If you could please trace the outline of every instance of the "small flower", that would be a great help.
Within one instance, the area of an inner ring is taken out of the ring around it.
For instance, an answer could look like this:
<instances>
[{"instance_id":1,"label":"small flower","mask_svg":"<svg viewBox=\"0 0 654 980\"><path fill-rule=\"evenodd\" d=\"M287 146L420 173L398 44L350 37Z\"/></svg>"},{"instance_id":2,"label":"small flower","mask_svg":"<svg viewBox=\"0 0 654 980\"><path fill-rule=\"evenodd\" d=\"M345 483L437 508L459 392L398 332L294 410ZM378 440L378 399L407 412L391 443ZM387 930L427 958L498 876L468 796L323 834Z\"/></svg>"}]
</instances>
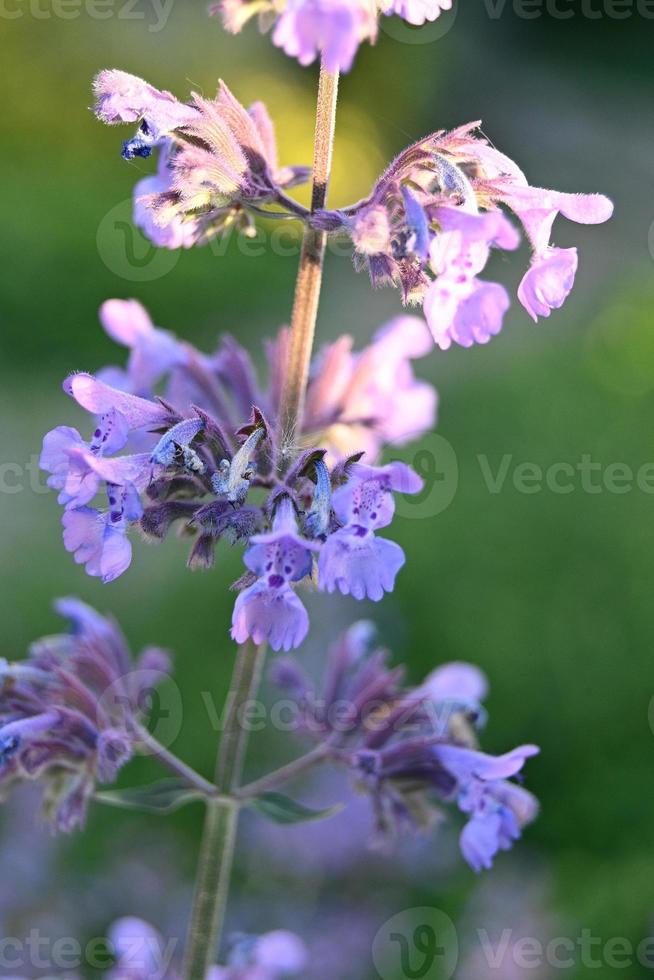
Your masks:
<instances>
[{"instance_id":1,"label":"small flower","mask_svg":"<svg viewBox=\"0 0 654 980\"><path fill-rule=\"evenodd\" d=\"M309 622L305 608L290 585L312 574L313 556L320 546L299 536L294 506L289 497L283 496L277 505L270 532L252 537L251 546L245 553L244 561L248 569L257 576L256 581L238 595L234 610L232 624L232 637L239 644L251 637L256 644L268 642L273 650L288 650L299 646L308 632Z\"/></svg>"},{"instance_id":2,"label":"small flower","mask_svg":"<svg viewBox=\"0 0 654 980\"><path fill-rule=\"evenodd\" d=\"M377 33L377 11L372 0L288 0L275 25L273 33L273 43L304 66L311 64L320 54L329 73L346 72L350 70L359 45L364 40L375 41Z\"/></svg>"},{"instance_id":3,"label":"small flower","mask_svg":"<svg viewBox=\"0 0 654 980\"><path fill-rule=\"evenodd\" d=\"M308 956L305 944L295 934L285 930L276 930L260 936L237 935L231 938L227 966L212 966L207 973L208 980L284 980L299 975L307 966ZM129 916L118 920L110 927L108 936L110 949L117 961L109 973L109 980L180 980L181 974L180 964L173 960L171 946L157 930L143 920Z\"/></svg>"},{"instance_id":4,"label":"small flower","mask_svg":"<svg viewBox=\"0 0 654 980\"><path fill-rule=\"evenodd\" d=\"M548 247L543 253L532 261L530 268L521 281L518 291L518 297L523 306L536 322L539 316L549 317L551 310L560 308L569 294L573 286L578 263L576 248L562 249Z\"/></svg>"},{"instance_id":5,"label":"small flower","mask_svg":"<svg viewBox=\"0 0 654 980\"><path fill-rule=\"evenodd\" d=\"M403 667L389 668L387 651L376 648L371 623L355 624L335 642L328 654L322 688L318 691L291 657L276 661L271 668L272 679L298 704L292 727L322 745L327 760L347 766L359 787L368 792L374 809L377 834L386 837L402 828L414 831L431 827L440 815L435 804L455 802L468 819L459 839L463 856L476 871L490 866L497 851L510 848L519 837L522 828L537 815L536 798L510 779L521 772L525 761L539 752L535 746L525 745L496 758L477 750L477 731L483 718L480 702L487 694L487 678L471 664L455 663L438 666L418 688L403 688Z\"/></svg>"},{"instance_id":6,"label":"small flower","mask_svg":"<svg viewBox=\"0 0 654 980\"><path fill-rule=\"evenodd\" d=\"M95 112L99 119L110 125L139 122L140 126L138 136L124 145L123 153L126 159L131 159L135 156L149 156L154 145L165 137L192 120L197 112L194 108L179 102L171 93L159 90L136 76L117 70L103 70L94 80L93 88L96 99Z\"/></svg>"},{"instance_id":7,"label":"small flower","mask_svg":"<svg viewBox=\"0 0 654 980\"><path fill-rule=\"evenodd\" d=\"M498 850L508 850L520 836L522 827L535 818L538 810L537 802L532 794L507 779L519 773L526 760L540 752L536 746L524 745L500 757L488 756L473 750L451 745L442 745L435 748L438 760L455 778L458 805L463 812L471 815L462 832L460 842L463 856L475 871L491 867Z\"/></svg>"},{"instance_id":8,"label":"small flower","mask_svg":"<svg viewBox=\"0 0 654 980\"><path fill-rule=\"evenodd\" d=\"M155 648L146 649L132 666L126 644L116 624L76 599L68 598L56 603L57 611L71 621L71 632L62 636L48 637L33 644L28 660L15 663L0 662L0 793L25 780L36 780L44 784L44 814L55 830L67 832L83 824L96 784L114 782L120 769L130 759L139 740L138 731L152 689L166 677L170 669L168 655Z\"/></svg>"},{"instance_id":9,"label":"small flower","mask_svg":"<svg viewBox=\"0 0 654 980\"><path fill-rule=\"evenodd\" d=\"M126 371L116 368L106 369L101 379L132 394L148 397L162 378L176 366L186 363L188 359L186 347L171 334L154 326L148 313L138 301L113 299L105 302L100 309L100 322L107 335L118 344L128 348L130 352ZM111 371L110 381L106 371Z\"/></svg>"},{"instance_id":10,"label":"small flower","mask_svg":"<svg viewBox=\"0 0 654 980\"><path fill-rule=\"evenodd\" d=\"M452 0L386 0L381 6L385 14L395 13L414 26L420 26L427 22L432 22L436 20L441 12L448 11L452 8Z\"/></svg>"},{"instance_id":11,"label":"small flower","mask_svg":"<svg viewBox=\"0 0 654 980\"><path fill-rule=\"evenodd\" d=\"M395 579L405 560L403 550L394 542L376 537L374 531L391 523L394 510L392 492L418 493L422 487L422 480L402 463L393 463L378 469L354 464L349 481L333 495L333 509L342 527L329 537L322 548L319 560L319 588L329 592L339 591L345 595L350 594L356 599L368 598L377 601L394 588Z\"/></svg>"},{"instance_id":12,"label":"small flower","mask_svg":"<svg viewBox=\"0 0 654 980\"><path fill-rule=\"evenodd\" d=\"M436 344L446 350L453 342L465 347L486 342L500 331L510 298L503 286L477 278L488 261L491 247L512 250L518 246L518 235L499 209L504 206L518 217L533 248L532 262L518 290L518 298L534 319L560 307L572 288L576 269L576 249L555 249L549 242L553 222L558 212L576 222L594 224L609 220L614 206L601 194L568 194L531 187L515 163L474 132L479 124L474 122L448 133L439 131L405 149L379 179L368 199L338 211L318 212L311 218L315 226L333 232L340 228L348 231L354 246L356 268L367 266L374 286L390 284L401 287L404 303L421 302Z\"/></svg>"},{"instance_id":13,"label":"small flower","mask_svg":"<svg viewBox=\"0 0 654 980\"><path fill-rule=\"evenodd\" d=\"M403 316L392 320L377 331L371 344L359 353L353 353L351 339L343 337L319 353L313 365L307 392L304 422L305 428L314 433L313 439L329 446L329 458L334 461L365 450L367 460L374 462L379 456L384 444L403 445L434 427L436 419L437 395L432 385L415 379L410 360L425 356L432 348L432 341L423 321L417 317Z\"/></svg>"},{"instance_id":14,"label":"small flower","mask_svg":"<svg viewBox=\"0 0 654 980\"><path fill-rule=\"evenodd\" d=\"M189 104L180 103L169 93L159 91L136 77L118 71L104 71L95 79L96 115L105 123L140 122L136 136L124 144L123 155L127 160L137 156L148 157L156 147L160 155L156 175L140 181L135 188L135 222L154 243L162 247L177 248L203 243L234 225L251 232L252 226L246 207L277 201L281 190L307 180L309 171L302 167L279 168L273 125L263 104L257 102L247 111L235 98L222 80L215 100L208 100L194 93Z\"/></svg>"},{"instance_id":15,"label":"small flower","mask_svg":"<svg viewBox=\"0 0 654 980\"><path fill-rule=\"evenodd\" d=\"M435 20L443 10L451 9L451 0L273 0L223 0L210 6L209 13L222 16L224 27L232 33L239 33L250 19L258 16L260 27L265 30L274 23L272 42L304 66L311 64L320 55L329 73L350 71L360 43L364 41L376 42L378 30L378 16L397 14L414 26Z\"/></svg>"},{"instance_id":16,"label":"small flower","mask_svg":"<svg viewBox=\"0 0 654 980\"><path fill-rule=\"evenodd\" d=\"M127 570L132 561L132 546L127 536L128 524L140 520L143 512L138 494L132 486L120 487L109 483L107 490L109 509L104 513L88 507L79 507L66 511L62 517L64 543L66 550L73 553L76 564L84 564L88 576L101 578L105 584L115 580Z\"/></svg>"}]
</instances>

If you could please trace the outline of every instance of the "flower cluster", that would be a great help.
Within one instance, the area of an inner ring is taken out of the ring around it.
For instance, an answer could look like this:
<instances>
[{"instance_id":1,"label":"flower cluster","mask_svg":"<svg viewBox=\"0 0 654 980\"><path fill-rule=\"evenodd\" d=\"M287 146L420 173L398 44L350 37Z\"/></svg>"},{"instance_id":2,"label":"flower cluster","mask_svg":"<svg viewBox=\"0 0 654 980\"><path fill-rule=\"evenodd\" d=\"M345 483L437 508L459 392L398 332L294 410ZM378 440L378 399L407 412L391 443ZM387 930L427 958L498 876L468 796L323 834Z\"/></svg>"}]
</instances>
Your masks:
<instances>
[{"instance_id":1,"label":"flower cluster","mask_svg":"<svg viewBox=\"0 0 654 980\"><path fill-rule=\"evenodd\" d=\"M33 644L27 660L14 662L0 661L0 794L5 795L14 785L25 780L40 780L44 785L44 816L55 830L66 832L84 824L88 804L98 783L113 783L121 767L132 757L151 699L153 689L170 674L168 654L158 648L146 648L134 663L117 624L74 598L58 600L55 609L72 623L70 633L47 637Z\"/></svg>"},{"instance_id":2,"label":"flower cluster","mask_svg":"<svg viewBox=\"0 0 654 980\"><path fill-rule=\"evenodd\" d=\"M261 29L265 30L274 25L272 36L273 43L304 66L310 65L320 56L329 74L350 71L359 46L364 41L376 42L379 15L398 15L415 27L437 19L441 12L451 8L453 0L280 0L222 0L209 6L210 13L221 16L225 27L230 33L239 33L247 22L257 16Z\"/></svg>"},{"instance_id":3,"label":"flower cluster","mask_svg":"<svg viewBox=\"0 0 654 980\"><path fill-rule=\"evenodd\" d=\"M94 81L96 116L108 124L138 123L136 136L123 143L123 158L148 157L156 147L159 153L158 174L142 179L135 187L134 223L157 245L174 249L204 243L233 226L252 234L252 219L248 209L285 200L283 189L306 181L310 172L304 167L279 168L274 128L263 103L257 102L246 111L222 81L215 100L208 100L194 93L189 104L180 102L168 92L160 91L138 77L116 70L104 70Z\"/></svg>"},{"instance_id":4,"label":"flower cluster","mask_svg":"<svg viewBox=\"0 0 654 980\"><path fill-rule=\"evenodd\" d=\"M605 222L612 214L612 203L603 195L568 194L532 187L516 164L489 144L477 131L478 123L473 123L447 133L441 130L404 150L379 179L368 199L341 211L324 212L315 220L328 231L346 230L354 245L356 267L368 266L373 286L389 284L401 287L405 303L421 302L436 345L445 350L453 343L466 347L485 342L500 331L510 299L504 286L477 278L487 263L492 247L513 251L519 244L519 234L500 209L503 205L519 218L532 248L531 263L518 289L518 299L535 321L562 305L573 287L577 265L576 248L556 248L549 242L553 222L559 212L572 221L588 224Z\"/></svg>"},{"instance_id":5,"label":"flower cluster","mask_svg":"<svg viewBox=\"0 0 654 980\"><path fill-rule=\"evenodd\" d=\"M294 934L285 930L276 930L261 936L236 936L231 940L227 966L212 966L207 973L207 980L286 980L300 975L306 966L308 957L304 943ZM175 950L149 923L135 917L126 917L114 923L109 932L110 947L115 954L116 962L109 974L110 980L177 980L183 975L173 957Z\"/></svg>"},{"instance_id":6,"label":"flower cluster","mask_svg":"<svg viewBox=\"0 0 654 980\"><path fill-rule=\"evenodd\" d=\"M329 653L322 690L317 691L293 658L277 659L272 668L273 680L293 697L298 705L295 729L324 745L329 758L347 766L358 784L371 795L378 835L386 836L401 828L416 829L430 825L439 814L434 801L454 802L468 818L460 837L461 854L475 871L490 867L498 851L509 849L520 836L521 828L537 815L536 798L512 779L519 774L526 760L539 752L534 745L524 745L496 758L478 750L476 733L486 719L481 703L487 692L486 678L474 665L453 662L436 668L418 688L408 689L402 686L403 668L388 668L386 651L375 647L372 624L361 622L350 628L335 644Z\"/></svg>"},{"instance_id":7,"label":"flower cluster","mask_svg":"<svg viewBox=\"0 0 654 980\"><path fill-rule=\"evenodd\" d=\"M313 583L321 590L377 600L392 588L405 557L399 546L376 533L393 521L393 493L419 493L422 480L408 467L398 461L382 467L360 462L363 450L373 463L385 441L400 443L428 428L434 420L435 396L431 387L414 379L408 357L424 352L426 327L414 318L401 318L384 327L366 351L353 355L349 338L343 338L319 354L309 388L302 450L291 468L280 474L275 429L286 335L284 331L267 349L271 375L269 389L260 389L249 356L233 339L225 338L213 356L204 355L153 326L144 309L136 302L112 300L103 307L101 316L107 332L131 349L127 371L111 367L97 377L82 373L67 377L63 389L95 417L90 440L71 427L59 426L45 436L40 462L63 507L64 544L89 574L109 583L131 564L132 548L128 533L135 526L151 539L163 539L174 524L196 537L189 560L191 567L210 567L219 538L246 543L246 574L239 581L231 634L240 643L250 636L258 643L268 640L274 649L298 647L308 631L308 614L294 590L299 582ZM97 497L107 500L102 509L94 505ZM162 384L163 397L154 392Z\"/></svg>"}]
</instances>

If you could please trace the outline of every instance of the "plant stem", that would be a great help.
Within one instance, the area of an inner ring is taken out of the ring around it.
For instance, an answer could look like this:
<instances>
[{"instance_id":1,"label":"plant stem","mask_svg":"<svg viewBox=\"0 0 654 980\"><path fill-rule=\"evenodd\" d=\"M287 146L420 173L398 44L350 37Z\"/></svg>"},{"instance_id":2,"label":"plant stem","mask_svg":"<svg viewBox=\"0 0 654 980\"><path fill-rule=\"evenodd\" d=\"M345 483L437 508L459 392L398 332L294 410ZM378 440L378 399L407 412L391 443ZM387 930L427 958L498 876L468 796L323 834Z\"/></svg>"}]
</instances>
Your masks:
<instances>
[{"instance_id":1,"label":"plant stem","mask_svg":"<svg viewBox=\"0 0 654 980\"><path fill-rule=\"evenodd\" d=\"M279 471L284 472L297 453L297 444L302 418L317 317L327 234L306 225L305 229L296 284L287 367L279 418ZM311 212L325 207L332 162L338 88L338 74L330 75L321 63L316 113Z\"/></svg>"},{"instance_id":2,"label":"plant stem","mask_svg":"<svg viewBox=\"0 0 654 980\"><path fill-rule=\"evenodd\" d=\"M272 790L281 785L302 774L317 764L326 760L329 756L332 750L328 743L321 744L297 759L252 782L247 784L237 791L236 798L240 801L246 801L264 792Z\"/></svg>"},{"instance_id":3,"label":"plant stem","mask_svg":"<svg viewBox=\"0 0 654 980\"><path fill-rule=\"evenodd\" d=\"M231 876L238 819L238 805L235 800L212 799L207 802L205 822L199 858L194 901L187 942L184 976L188 980L205 980L219 945ZM219 793L232 795L238 787L247 745L248 731L242 716L246 704L256 696L266 649L249 642L239 648L226 705L226 717L217 760L216 787Z\"/></svg>"},{"instance_id":4,"label":"plant stem","mask_svg":"<svg viewBox=\"0 0 654 980\"><path fill-rule=\"evenodd\" d=\"M139 742L152 757L156 759L172 772L184 779L187 783L207 796L215 796L217 791L215 786L203 777L168 749L156 740L146 728L139 725L137 731Z\"/></svg>"}]
</instances>

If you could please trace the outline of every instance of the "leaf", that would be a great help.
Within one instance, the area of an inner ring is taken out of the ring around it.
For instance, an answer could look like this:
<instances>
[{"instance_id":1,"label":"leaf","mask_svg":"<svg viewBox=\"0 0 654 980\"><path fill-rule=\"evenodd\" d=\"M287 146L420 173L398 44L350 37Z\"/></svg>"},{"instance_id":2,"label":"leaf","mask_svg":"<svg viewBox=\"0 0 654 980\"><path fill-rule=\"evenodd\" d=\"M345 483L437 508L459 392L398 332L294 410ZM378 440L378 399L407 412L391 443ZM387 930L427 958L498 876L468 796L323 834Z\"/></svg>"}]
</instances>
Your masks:
<instances>
[{"instance_id":1,"label":"leaf","mask_svg":"<svg viewBox=\"0 0 654 980\"><path fill-rule=\"evenodd\" d=\"M201 791L191 788L182 780L173 777L161 780L155 783L145 786L113 791L104 791L96 792L94 797L96 801L108 805L128 809L165 815L173 812L185 805L205 798Z\"/></svg>"},{"instance_id":2,"label":"leaf","mask_svg":"<svg viewBox=\"0 0 654 980\"><path fill-rule=\"evenodd\" d=\"M261 814L274 822L281 824L292 824L327 819L343 809L343 804L338 804L325 809L311 809L279 793L273 792L266 792L252 799L249 805L256 809Z\"/></svg>"}]
</instances>

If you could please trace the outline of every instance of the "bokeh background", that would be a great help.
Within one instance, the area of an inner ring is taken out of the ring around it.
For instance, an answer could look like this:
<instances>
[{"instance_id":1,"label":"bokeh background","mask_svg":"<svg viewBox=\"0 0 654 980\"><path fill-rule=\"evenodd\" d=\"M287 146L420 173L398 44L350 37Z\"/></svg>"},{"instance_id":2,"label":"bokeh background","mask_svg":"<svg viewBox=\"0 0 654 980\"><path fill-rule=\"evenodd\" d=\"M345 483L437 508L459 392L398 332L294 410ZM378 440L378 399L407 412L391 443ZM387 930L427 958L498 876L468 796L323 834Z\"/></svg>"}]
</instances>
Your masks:
<instances>
[{"instance_id":1,"label":"bokeh background","mask_svg":"<svg viewBox=\"0 0 654 980\"><path fill-rule=\"evenodd\" d=\"M314 637L305 656L316 666L328 637L357 617L375 615L384 641L415 680L444 659L464 659L481 665L492 682L485 746L494 752L535 740L543 754L528 765L528 784L542 801L542 813L517 849L479 881L457 855L455 815L437 834L390 857L366 849L367 814L358 801L336 827L297 828L287 834L245 821L228 928L251 931L287 926L305 933L312 950L311 979L364 980L374 977L371 939L390 916L419 906L437 907L456 921L461 950L460 980L490 977L478 959L478 928L520 936L577 938L590 929L598 963L514 974L518 977L605 977L618 972L600 951L606 941L622 936L635 947L654 930L654 735L652 731L652 495L633 481L623 493L604 482L608 466L625 463L634 473L654 459L651 425L654 386L653 267L652 21L628 7L561 5L573 16L520 16L512 5L455 0L457 9L420 33L388 20L374 49L365 46L342 86L331 201L337 206L362 196L393 154L421 134L480 118L494 143L519 161L535 185L608 193L617 204L613 222L595 229L556 224L555 241L581 249L577 287L564 309L536 327L515 304L502 334L486 347L435 353L417 367L441 392L438 434L452 447L459 479L448 507L439 480L418 510L404 507L393 531L409 556L394 595L374 610L347 602L313 603ZM52 597L74 593L118 617L135 650L149 641L174 649L184 721L173 748L209 774L217 740L201 692L221 703L232 662L227 585L240 573L240 554L225 549L210 574L187 572L184 544L172 540L157 548L136 543L133 569L110 587L85 577L62 548L57 503L34 474L42 434L53 425L82 419L59 385L70 369L92 370L123 359L98 327L97 308L106 297L140 298L158 323L209 350L218 332L229 331L254 350L288 318L298 255L293 243L273 248L274 225L268 224L256 255L239 243L161 257L127 227L132 183L151 166L119 159L121 132L101 127L89 113L91 77L102 67L123 67L183 97L190 87L210 94L222 75L243 102L264 97L277 123L283 161L309 161L316 73L290 62L253 28L231 40L196 0L174 0L165 24L148 0L127 8L119 0L98 19L82 5L13 0L0 13L3 76L0 251L1 525L4 561L0 567L1 656L21 657L32 639L57 628ZM23 936L36 926L47 936L101 936L117 914L142 914L171 936L183 936L202 815L195 805L165 820L95 807L86 834L55 843L33 826L30 794L5 807L0 842L0 927L6 936ZM323 341L349 331L361 346L400 306L394 291L373 293L345 256L329 255L318 332ZM592 493L577 476L571 493L519 492L512 479L519 463L577 465L586 455L595 463ZM270 732L253 741L248 767L252 777L293 750ZM402 456L446 464L452 486L452 456L431 436ZM338 784L297 787L299 797L337 802L344 788ZM515 287L527 256L524 252L492 270ZM128 781L154 780L159 771L146 759L128 770ZM497 472L504 458L507 478L493 494L483 472ZM647 968L633 962L622 975L649 976Z\"/></svg>"}]
</instances>

